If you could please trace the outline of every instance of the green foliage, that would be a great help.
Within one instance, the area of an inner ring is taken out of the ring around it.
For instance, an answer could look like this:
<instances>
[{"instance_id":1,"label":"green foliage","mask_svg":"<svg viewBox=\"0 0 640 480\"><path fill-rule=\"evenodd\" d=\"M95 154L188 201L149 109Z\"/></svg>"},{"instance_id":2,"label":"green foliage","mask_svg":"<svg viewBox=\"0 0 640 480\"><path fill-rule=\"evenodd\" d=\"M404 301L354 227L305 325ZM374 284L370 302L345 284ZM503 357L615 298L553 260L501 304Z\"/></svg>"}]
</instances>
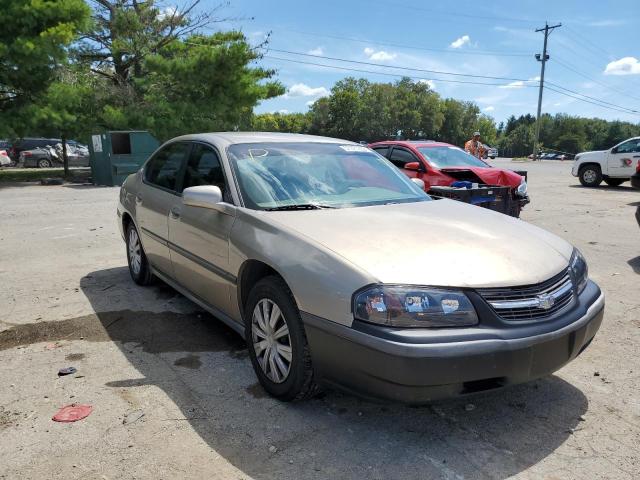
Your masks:
<instances>
[{"instance_id":1,"label":"green foliage","mask_svg":"<svg viewBox=\"0 0 640 480\"><path fill-rule=\"evenodd\" d=\"M570 116L566 114L557 114L553 116L546 114L541 116L540 129L540 143L548 150L571 153L578 153L582 151L607 149L628 138L640 135L640 125L635 125L627 122L609 121L593 118L585 118ZM526 156L533 152L533 140L535 133L535 118L530 115L525 115L518 118L513 117L509 118L503 131L499 137L497 142L500 153L509 156Z\"/></svg>"},{"instance_id":2,"label":"green foliage","mask_svg":"<svg viewBox=\"0 0 640 480\"><path fill-rule=\"evenodd\" d=\"M75 38L78 31L86 27L89 19L90 11L84 0L0 0L0 113L19 107L31 101L35 96L44 91L55 77L55 72L59 66L67 58L67 47Z\"/></svg>"}]
</instances>

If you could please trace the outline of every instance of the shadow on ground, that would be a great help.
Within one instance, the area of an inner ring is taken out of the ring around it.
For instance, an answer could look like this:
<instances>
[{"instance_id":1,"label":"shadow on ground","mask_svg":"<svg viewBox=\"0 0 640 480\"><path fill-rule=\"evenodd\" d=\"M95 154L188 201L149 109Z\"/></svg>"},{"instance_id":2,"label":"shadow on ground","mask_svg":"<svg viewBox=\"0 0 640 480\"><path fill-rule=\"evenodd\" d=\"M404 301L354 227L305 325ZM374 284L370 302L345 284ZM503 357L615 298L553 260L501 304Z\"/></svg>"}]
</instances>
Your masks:
<instances>
[{"instance_id":1,"label":"shadow on ground","mask_svg":"<svg viewBox=\"0 0 640 480\"><path fill-rule=\"evenodd\" d=\"M276 478L460 478L507 478L541 461L566 441L588 407L587 399L580 390L556 376L509 389L417 408L399 405L371 403L352 396L332 391L319 398L299 404L284 404L269 398L256 382L243 340L231 330L205 312L185 314L169 312L158 313L130 310L102 311L118 288L127 290L130 296L161 302L180 295L165 285L142 289L131 282L124 267L93 272L82 279L81 288L99 313L73 319L20 326L0 333L0 350L38 341L53 341L58 339L113 342L141 375L135 378L120 378L105 384L110 388L126 388L133 392L140 386L152 385L163 390L182 412L183 418L208 445L245 474L259 479Z\"/></svg>"},{"instance_id":2,"label":"shadow on ground","mask_svg":"<svg viewBox=\"0 0 640 480\"><path fill-rule=\"evenodd\" d=\"M633 270L636 274L640 274L640 256L637 256L627 261L628 264Z\"/></svg>"}]
</instances>

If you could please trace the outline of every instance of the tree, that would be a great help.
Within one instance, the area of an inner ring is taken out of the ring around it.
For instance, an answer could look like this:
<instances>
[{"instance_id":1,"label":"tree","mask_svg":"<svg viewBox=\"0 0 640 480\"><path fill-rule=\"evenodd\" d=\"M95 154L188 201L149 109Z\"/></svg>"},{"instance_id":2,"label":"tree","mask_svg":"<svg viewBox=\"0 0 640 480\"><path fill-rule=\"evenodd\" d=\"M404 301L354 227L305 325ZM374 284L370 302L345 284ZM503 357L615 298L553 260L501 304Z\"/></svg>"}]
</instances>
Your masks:
<instances>
[{"instance_id":1,"label":"tree","mask_svg":"<svg viewBox=\"0 0 640 480\"><path fill-rule=\"evenodd\" d=\"M29 103L37 95L43 92L55 77L55 73L59 66L67 58L67 47L75 39L77 32L87 26L90 12L84 0L50 0L46 1L36 0L0 0L0 113L15 109Z\"/></svg>"}]
</instances>

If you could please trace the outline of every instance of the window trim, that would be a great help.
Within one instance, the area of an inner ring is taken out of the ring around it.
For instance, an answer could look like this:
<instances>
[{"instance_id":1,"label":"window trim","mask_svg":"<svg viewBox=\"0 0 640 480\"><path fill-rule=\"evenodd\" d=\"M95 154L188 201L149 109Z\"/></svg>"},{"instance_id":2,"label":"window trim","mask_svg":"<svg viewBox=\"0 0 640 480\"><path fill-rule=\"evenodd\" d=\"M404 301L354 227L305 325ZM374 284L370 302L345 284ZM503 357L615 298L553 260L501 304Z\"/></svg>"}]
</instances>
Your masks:
<instances>
[{"instance_id":1,"label":"window trim","mask_svg":"<svg viewBox=\"0 0 640 480\"><path fill-rule=\"evenodd\" d=\"M186 169L186 163L190 157L193 146L193 142L187 141L172 141L163 145L150 156L143 166L142 177L142 182L149 186L177 196L182 197L182 186L185 167ZM182 161L177 174L175 188L180 190L180 192L159 185L148 181L146 177L149 165L153 158L166 148L178 144L183 144L187 146L187 153Z\"/></svg>"}]
</instances>

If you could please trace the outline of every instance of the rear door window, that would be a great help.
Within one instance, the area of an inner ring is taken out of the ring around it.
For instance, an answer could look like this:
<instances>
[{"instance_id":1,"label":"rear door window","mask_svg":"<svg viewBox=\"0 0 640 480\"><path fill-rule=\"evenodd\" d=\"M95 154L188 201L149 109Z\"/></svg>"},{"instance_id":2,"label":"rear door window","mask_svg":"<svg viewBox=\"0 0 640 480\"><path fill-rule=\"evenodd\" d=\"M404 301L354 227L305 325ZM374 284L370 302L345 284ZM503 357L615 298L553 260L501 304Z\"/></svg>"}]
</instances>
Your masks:
<instances>
[{"instance_id":1,"label":"rear door window","mask_svg":"<svg viewBox=\"0 0 640 480\"><path fill-rule=\"evenodd\" d=\"M388 158L389 148L389 146L380 146L378 147L374 147L373 150L383 156Z\"/></svg>"},{"instance_id":2,"label":"rear door window","mask_svg":"<svg viewBox=\"0 0 640 480\"><path fill-rule=\"evenodd\" d=\"M153 185L173 192L178 191L179 177L184 160L185 161L190 150L190 144L184 143L174 143L165 147L154 155L153 159L150 159L145 168L144 177L147 182Z\"/></svg>"}]
</instances>

